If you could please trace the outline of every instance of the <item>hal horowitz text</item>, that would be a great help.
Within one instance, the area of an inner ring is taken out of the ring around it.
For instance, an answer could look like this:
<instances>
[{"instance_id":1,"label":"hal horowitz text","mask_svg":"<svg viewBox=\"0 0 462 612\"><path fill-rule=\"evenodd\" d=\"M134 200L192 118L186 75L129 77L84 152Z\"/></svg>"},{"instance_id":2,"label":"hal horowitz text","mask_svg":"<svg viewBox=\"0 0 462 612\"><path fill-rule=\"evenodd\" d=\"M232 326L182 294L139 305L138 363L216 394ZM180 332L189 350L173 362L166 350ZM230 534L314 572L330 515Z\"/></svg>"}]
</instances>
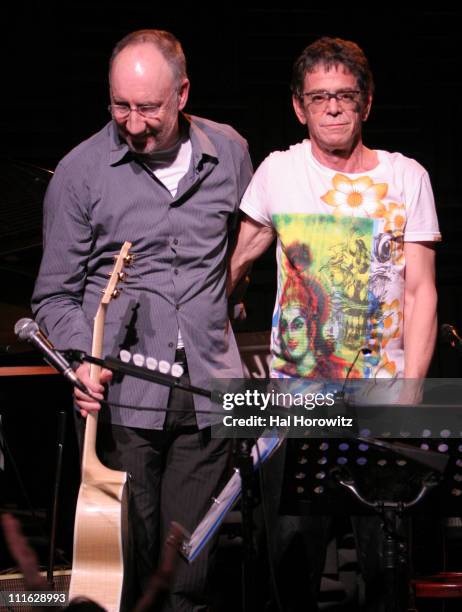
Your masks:
<instances>
[{"instance_id":1,"label":"hal horowitz text","mask_svg":"<svg viewBox=\"0 0 462 612\"><path fill-rule=\"evenodd\" d=\"M254 415L246 417L234 417L230 415L223 416L223 425L230 427L353 427L353 419L342 416L328 417L324 418L310 417L295 415L282 416L278 415L258 416Z\"/></svg>"}]
</instances>

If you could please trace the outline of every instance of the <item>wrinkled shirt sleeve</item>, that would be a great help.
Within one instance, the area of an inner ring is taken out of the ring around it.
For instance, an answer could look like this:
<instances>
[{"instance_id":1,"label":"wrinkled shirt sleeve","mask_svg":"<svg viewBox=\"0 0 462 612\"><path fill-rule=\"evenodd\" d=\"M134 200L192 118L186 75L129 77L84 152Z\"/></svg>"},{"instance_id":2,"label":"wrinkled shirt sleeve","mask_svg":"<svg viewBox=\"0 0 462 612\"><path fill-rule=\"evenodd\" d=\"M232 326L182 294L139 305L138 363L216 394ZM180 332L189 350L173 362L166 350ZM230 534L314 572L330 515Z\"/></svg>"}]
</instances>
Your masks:
<instances>
[{"instance_id":1,"label":"wrinkled shirt sleeve","mask_svg":"<svg viewBox=\"0 0 462 612\"><path fill-rule=\"evenodd\" d=\"M78 184L60 163L49 185L44 202L43 257L38 278L34 290L32 300L32 311L37 322L59 350L71 348L87 351L91 350L91 322L87 320L82 308L82 298L84 290L87 264L92 245L92 232L84 201L88 190L84 184Z\"/></svg>"}]
</instances>

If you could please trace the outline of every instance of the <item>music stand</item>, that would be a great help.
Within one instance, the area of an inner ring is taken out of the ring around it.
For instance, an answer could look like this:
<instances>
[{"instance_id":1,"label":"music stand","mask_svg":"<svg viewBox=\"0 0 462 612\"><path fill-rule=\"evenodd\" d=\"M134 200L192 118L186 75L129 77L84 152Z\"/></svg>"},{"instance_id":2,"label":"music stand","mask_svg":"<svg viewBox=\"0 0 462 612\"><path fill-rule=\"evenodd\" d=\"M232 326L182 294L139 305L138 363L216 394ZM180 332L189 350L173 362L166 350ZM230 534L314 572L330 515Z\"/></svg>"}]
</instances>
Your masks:
<instances>
[{"instance_id":1,"label":"music stand","mask_svg":"<svg viewBox=\"0 0 462 612\"><path fill-rule=\"evenodd\" d=\"M384 563L386 587L386 612L394 612L405 608L408 586L408 552L405 539L400 531L401 519L403 514L421 507L424 499L429 498L436 487L442 484L444 471L447 485L459 477L459 472L452 473L449 468L449 462L462 473L462 448L457 440L442 442L437 440L418 441L417 446L406 443L358 437L357 439L318 439L290 440L287 449L285 477L281 499L280 514L378 514L381 518L384 541ZM459 488L450 484L452 497L457 500ZM440 445L440 449L430 450L430 441Z\"/></svg>"}]
</instances>

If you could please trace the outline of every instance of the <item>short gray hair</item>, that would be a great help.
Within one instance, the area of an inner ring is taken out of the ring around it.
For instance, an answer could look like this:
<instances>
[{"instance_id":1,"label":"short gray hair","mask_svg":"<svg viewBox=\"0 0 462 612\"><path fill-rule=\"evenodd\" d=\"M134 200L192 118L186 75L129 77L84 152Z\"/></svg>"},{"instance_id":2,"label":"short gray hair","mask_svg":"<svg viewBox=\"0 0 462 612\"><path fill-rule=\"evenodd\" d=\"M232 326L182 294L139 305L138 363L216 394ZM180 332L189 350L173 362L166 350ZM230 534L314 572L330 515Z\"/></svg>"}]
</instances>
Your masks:
<instances>
[{"instance_id":1,"label":"short gray hair","mask_svg":"<svg viewBox=\"0 0 462 612\"><path fill-rule=\"evenodd\" d=\"M115 59L120 52L127 47L145 43L151 43L158 49L171 68L178 86L187 76L186 59L181 45L174 35L167 31L154 29L144 29L129 33L116 44L112 52L109 62L109 73L111 72L112 66Z\"/></svg>"}]
</instances>

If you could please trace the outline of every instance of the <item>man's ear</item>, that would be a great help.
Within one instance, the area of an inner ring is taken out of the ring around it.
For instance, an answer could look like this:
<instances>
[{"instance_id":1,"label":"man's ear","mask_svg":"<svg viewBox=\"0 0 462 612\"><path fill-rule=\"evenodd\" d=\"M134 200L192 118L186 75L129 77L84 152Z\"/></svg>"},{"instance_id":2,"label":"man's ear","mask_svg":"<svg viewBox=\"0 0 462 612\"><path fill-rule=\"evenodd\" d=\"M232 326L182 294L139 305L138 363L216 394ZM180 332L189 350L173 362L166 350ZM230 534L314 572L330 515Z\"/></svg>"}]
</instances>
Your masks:
<instances>
[{"instance_id":1,"label":"man's ear","mask_svg":"<svg viewBox=\"0 0 462 612\"><path fill-rule=\"evenodd\" d=\"M190 83L188 79L184 79L180 87L178 97L178 107L180 111L185 107L188 99L190 87Z\"/></svg>"},{"instance_id":2,"label":"man's ear","mask_svg":"<svg viewBox=\"0 0 462 612\"><path fill-rule=\"evenodd\" d=\"M372 101L372 94L368 93L365 104L361 114L362 121L365 122L368 118L371 109Z\"/></svg>"},{"instance_id":3,"label":"man's ear","mask_svg":"<svg viewBox=\"0 0 462 612\"><path fill-rule=\"evenodd\" d=\"M305 125L307 124L306 113L305 109L303 105L303 98L300 98L298 95L294 94L292 96L292 102L295 113L297 117L301 124Z\"/></svg>"}]
</instances>

